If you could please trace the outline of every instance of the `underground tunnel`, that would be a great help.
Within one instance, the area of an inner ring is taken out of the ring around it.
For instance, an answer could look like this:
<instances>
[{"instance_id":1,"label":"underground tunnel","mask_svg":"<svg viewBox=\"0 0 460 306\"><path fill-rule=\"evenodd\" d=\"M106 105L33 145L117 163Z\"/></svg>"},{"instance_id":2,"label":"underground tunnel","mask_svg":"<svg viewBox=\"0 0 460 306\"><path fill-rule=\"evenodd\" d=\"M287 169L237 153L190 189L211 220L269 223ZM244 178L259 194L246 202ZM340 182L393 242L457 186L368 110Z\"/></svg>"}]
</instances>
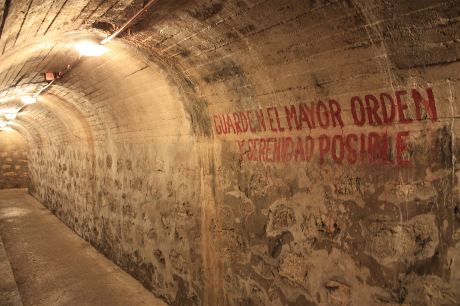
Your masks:
<instances>
[{"instance_id":1,"label":"underground tunnel","mask_svg":"<svg viewBox=\"0 0 460 306\"><path fill-rule=\"evenodd\" d=\"M0 305L172 305L179 306L460 305L460 165L460 151L460 0L3 0L0 12Z\"/></svg>"}]
</instances>

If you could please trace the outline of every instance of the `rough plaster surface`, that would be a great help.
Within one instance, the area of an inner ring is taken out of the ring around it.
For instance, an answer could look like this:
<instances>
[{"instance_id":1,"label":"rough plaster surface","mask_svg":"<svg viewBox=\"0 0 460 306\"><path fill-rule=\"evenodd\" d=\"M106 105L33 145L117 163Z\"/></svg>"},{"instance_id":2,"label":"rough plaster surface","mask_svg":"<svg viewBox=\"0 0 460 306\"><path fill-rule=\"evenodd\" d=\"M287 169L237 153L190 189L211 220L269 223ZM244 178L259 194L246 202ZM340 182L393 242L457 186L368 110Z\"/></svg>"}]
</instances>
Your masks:
<instances>
[{"instance_id":1,"label":"rough plaster surface","mask_svg":"<svg viewBox=\"0 0 460 306\"><path fill-rule=\"evenodd\" d=\"M458 0L392 1L251 1L164 0L157 3L131 30L109 45L111 51L103 57L83 60L39 98L39 104L25 108L13 126L29 140L31 192L69 226L171 305L454 305L459 304L460 234L458 116L459 109L460 7ZM85 33L96 30L109 33L140 8L144 1L42 1L15 1L9 5L0 42L3 52L0 62L2 96L16 96L26 92L36 92L42 85L41 71L61 70L78 58L70 43ZM344 140L368 143L353 156L348 147L342 157L340 142L330 143L326 154L319 153L320 140ZM315 126L303 116L301 128L287 112L302 104L314 107ZM371 133L384 134L388 145L376 154L368 152ZM308 156L308 147L292 149L292 142L310 137L317 147ZM387 121L379 103L382 96L385 102L394 101L394 118ZM360 100L365 114L358 123L351 102ZM256 119L259 110L265 115L265 125ZM253 118L245 127L243 115Z\"/></svg>"}]
</instances>

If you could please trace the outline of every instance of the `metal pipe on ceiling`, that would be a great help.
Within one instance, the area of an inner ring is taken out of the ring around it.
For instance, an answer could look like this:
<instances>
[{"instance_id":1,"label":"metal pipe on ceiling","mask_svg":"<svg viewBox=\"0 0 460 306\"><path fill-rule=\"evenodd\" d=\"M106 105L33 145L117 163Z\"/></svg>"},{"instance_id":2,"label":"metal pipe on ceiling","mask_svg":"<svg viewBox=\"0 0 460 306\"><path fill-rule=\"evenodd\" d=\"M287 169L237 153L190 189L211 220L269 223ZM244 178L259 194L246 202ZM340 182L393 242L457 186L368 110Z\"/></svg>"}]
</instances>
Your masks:
<instances>
[{"instance_id":1,"label":"metal pipe on ceiling","mask_svg":"<svg viewBox=\"0 0 460 306\"><path fill-rule=\"evenodd\" d=\"M159 0L150 0L146 5L135 14L126 22L116 31L113 34L101 41L102 46L103 45L107 43L129 28L139 17L143 14L154 4Z\"/></svg>"}]
</instances>

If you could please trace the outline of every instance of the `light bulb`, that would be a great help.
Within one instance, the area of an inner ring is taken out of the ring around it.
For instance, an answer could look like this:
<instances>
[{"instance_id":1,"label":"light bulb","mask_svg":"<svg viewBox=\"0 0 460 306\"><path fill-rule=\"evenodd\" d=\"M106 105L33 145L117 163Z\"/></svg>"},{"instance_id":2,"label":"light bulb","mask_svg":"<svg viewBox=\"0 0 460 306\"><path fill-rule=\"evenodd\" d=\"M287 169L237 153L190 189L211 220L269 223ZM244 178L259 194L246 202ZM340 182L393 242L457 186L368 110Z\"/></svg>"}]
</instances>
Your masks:
<instances>
[{"instance_id":1,"label":"light bulb","mask_svg":"<svg viewBox=\"0 0 460 306\"><path fill-rule=\"evenodd\" d=\"M4 127L0 128L0 131L10 132L14 130L12 128L7 126L8 127Z\"/></svg>"},{"instance_id":2,"label":"light bulb","mask_svg":"<svg viewBox=\"0 0 460 306\"><path fill-rule=\"evenodd\" d=\"M6 119L11 120L17 119L16 118L16 113L5 113L4 115Z\"/></svg>"},{"instance_id":3,"label":"light bulb","mask_svg":"<svg viewBox=\"0 0 460 306\"><path fill-rule=\"evenodd\" d=\"M37 98L30 96L25 96L21 97L22 102L25 104L32 104L36 103Z\"/></svg>"},{"instance_id":4,"label":"light bulb","mask_svg":"<svg viewBox=\"0 0 460 306\"><path fill-rule=\"evenodd\" d=\"M100 56L107 52L107 48L104 46L94 42L88 41L82 41L77 43L76 43L75 47L81 55L91 57Z\"/></svg>"}]
</instances>

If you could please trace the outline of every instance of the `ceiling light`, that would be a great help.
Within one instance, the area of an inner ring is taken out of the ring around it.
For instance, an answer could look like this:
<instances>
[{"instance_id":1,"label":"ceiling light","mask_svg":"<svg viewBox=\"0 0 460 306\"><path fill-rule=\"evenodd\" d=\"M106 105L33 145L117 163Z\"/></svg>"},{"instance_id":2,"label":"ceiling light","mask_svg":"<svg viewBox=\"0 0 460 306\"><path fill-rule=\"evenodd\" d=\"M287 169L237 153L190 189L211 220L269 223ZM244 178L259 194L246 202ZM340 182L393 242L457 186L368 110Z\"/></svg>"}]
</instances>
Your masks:
<instances>
[{"instance_id":1,"label":"ceiling light","mask_svg":"<svg viewBox=\"0 0 460 306\"><path fill-rule=\"evenodd\" d=\"M10 127L2 127L4 128L0 128L0 132L1 131L9 132L14 130Z\"/></svg>"},{"instance_id":2,"label":"ceiling light","mask_svg":"<svg viewBox=\"0 0 460 306\"><path fill-rule=\"evenodd\" d=\"M36 103L37 98L30 96L25 96L21 97L22 102L25 104L32 104Z\"/></svg>"},{"instance_id":3,"label":"ceiling light","mask_svg":"<svg viewBox=\"0 0 460 306\"><path fill-rule=\"evenodd\" d=\"M81 41L83 42L78 42L75 46L75 47L81 55L91 57L100 56L107 52L107 48L104 46L94 42L86 41Z\"/></svg>"},{"instance_id":4,"label":"ceiling light","mask_svg":"<svg viewBox=\"0 0 460 306\"><path fill-rule=\"evenodd\" d=\"M15 108L1 108L0 111L0 115L3 115L9 113L17 113L17 109Z\"/></svg>"},{"instance_id":5,"label":"ceiling light","mask_svg":"<svg viewBox=\"0 0 460 306\"><path fill-rule=\"evenodd\" d=\"M13 120L16 119L16 113L6 113L5 112L4 117L9 120Z\"/></svg>"}]
</instances>

